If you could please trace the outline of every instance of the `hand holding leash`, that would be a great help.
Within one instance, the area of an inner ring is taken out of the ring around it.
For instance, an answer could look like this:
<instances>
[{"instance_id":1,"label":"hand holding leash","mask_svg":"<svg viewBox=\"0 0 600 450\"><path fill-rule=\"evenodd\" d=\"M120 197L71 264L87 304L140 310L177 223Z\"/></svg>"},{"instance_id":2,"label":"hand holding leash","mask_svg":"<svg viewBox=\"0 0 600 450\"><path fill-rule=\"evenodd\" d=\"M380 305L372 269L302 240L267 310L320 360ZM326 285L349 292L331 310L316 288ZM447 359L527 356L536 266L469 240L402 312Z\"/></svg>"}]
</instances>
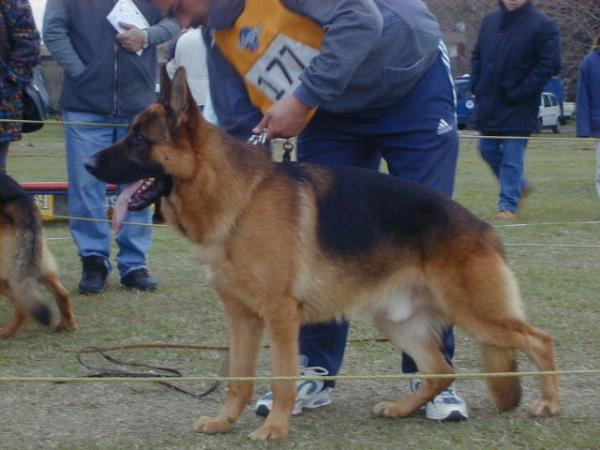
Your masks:
<instances>
[{"instance_id":1,"label":"hand holding leash","mask_svg":"<svg viewBox=\"0 0 600 450\"><path fill-rule=\"evenodd\" d=\"M251 135L247 142L252 145L268 146L270 140L268 139L269 132L267 128L257 133ZM291 154L294 148L294 144L291 140L287 139L283 144L283 158L282 158L284 162L291 162Z\"/></svg>"},{"instance_id":2,"label":"hand holding leash","mask_svg":"<svg viewBox=\"0 0 600 450\"><path fill-rule=\"evenodd\" d=\"M265 129L269 129L268 136L269 139L280 138L291 138L299 135L306 126L311 116L311 108L293 95L288 95L275 102L271 107L264 115L260 123L254 128L253 132L257 133Z\"/></svg>"}]
</instances>

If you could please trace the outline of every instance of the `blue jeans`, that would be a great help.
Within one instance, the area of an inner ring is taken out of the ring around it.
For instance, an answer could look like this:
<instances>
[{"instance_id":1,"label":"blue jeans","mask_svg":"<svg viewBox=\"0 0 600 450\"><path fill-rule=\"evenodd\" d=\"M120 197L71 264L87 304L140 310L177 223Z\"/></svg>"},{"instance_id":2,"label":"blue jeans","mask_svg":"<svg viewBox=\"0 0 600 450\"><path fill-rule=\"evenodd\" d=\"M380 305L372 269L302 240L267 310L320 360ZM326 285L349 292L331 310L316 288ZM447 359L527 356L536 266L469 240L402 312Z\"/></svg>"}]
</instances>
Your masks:
<instances>
[{"instance_id":1,"label":"blue jeans","mask_svg":"<svg viewBox=\"0 0 600 450\"><path fill-rule=\"evenodd\" d=\"M90 156L122 139L128 131L128 127L65 125L65 132L69 185L68 198L70 216L90 218L106 219L106 184L98 180L84 168L84 162ZM134 270L147 267L147 254L152 242L152 228L147 226L125 225L116 236L116 241L119 247L117 258L118 269L122 277ZM104 258L107 267L110 271L111 228L109 223L70 220L70 228L81 258L94 255ZM109 116L79 112L64 112L64 120L68 122L81 122L131 124L133 116ZM125 220L134 222L151 223L151 213L149 207L141 212L129 213Z\"/></svg>"},{"instance_id":2,"label":"blue jeans","mask_svg":"<svg viewBox=\"0 0 600 450\"><path fill-rule=\"evenodd\" d=\"M524 139L491 139L481 138L479 142L479 149L483 158L488 164L500 182L500 193L498 206L498 210L517 212L521 198L522 192L528 183L524 175L524 166L526 149L528 140Z\"/></svg>"},{"instance_id":3,"label":"blue jeans","mask_svg":"<svg viewBox=\"0 0 600 450\"><path fill-rule=\"evenodd\" d=\"M410 92L397 103L384 112L374 115L357 113L350 116L345 116L319 111L298 139L298 160L329 166L352 166L378 170L383 156L391 174L435 188L451 197L453 193L459 146L455 113L454 93L448 69L441 55L438 61ZM337 374L342 364L349 325L347 321L303 326L300 335L300 352L308 358L308 365L324 367L333 375ZM450 364L454 353L454 328L448 328L442 337L442 351ZM413 373L418 370L410 355L403 354L402 372ZM324 385L332 387L335 383L328 381Z\"/></svg>"}]
</instances>

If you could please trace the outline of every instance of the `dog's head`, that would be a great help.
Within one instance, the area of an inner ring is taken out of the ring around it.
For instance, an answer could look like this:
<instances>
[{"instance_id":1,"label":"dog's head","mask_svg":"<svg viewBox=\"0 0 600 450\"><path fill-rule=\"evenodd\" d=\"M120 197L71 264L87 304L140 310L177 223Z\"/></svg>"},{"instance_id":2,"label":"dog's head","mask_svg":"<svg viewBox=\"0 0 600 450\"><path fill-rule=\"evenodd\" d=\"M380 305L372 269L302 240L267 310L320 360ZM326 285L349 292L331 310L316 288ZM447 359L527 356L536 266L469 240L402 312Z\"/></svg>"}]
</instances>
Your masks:
<instances>
[{"instance_id":1,"label":"dog's head","mask_svg":"<svg viewBox=\"0 0 600 450\"><path fill-rule=\"evenodd\" d=\"M193 177L197 150L201 144L202 127L206 125L187 85L185 68L178 68L172 83L163 67L161 75L161 96L158 102L150 106L137 117L124 139L90 157L85 163L85 167L92 175L104 182L118 184L131 183L144 180L131 195L129 199L129 210L142 210L160 197L169 193L174 179L187 179Z\"/></svg>"}]
</instances>

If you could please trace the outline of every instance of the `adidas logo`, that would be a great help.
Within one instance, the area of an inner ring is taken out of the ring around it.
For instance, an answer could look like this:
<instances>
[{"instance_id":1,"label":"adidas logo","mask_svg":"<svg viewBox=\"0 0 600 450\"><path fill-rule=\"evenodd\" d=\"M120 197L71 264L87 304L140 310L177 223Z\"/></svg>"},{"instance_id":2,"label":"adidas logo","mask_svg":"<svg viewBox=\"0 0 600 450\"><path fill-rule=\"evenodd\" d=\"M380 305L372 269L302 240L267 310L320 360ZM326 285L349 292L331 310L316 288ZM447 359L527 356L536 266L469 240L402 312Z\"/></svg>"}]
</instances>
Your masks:
<instances>
[{"instance_id":1,"label":"adidas logo","mask_svg":"<svg viewBox=\"0 0 600 450\"><path fill-rule=\"evenodd\" d=\"M437 128L437 135L442 135L449 132L453 130L453 126L448 123L445 119L440 119L440 121Z\"/></svg>"}]
</instances>

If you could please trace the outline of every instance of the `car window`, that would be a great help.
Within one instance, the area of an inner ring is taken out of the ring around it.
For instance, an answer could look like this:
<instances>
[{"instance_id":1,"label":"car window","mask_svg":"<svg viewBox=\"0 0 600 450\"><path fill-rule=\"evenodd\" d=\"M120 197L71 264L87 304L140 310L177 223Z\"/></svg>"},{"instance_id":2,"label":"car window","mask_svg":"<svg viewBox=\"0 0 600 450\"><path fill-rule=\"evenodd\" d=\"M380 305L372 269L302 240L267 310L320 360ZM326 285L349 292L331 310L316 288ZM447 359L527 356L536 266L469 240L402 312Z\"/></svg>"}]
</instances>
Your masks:
<instances>
[{"instance_id":1,"label":"car window","mask_svg":"<svg viewBox=\"0 0 600 450\"><path fill-rule=\"evenodd\" d=\"M547 95L543 95L543 106L545 107L549 107L550 105L549 97Z\"/></svg>"},{"instance_id":2,"label":"car window","mask_svg":"<svg viewBox=\"0 0 600 450\"><path fill-rule=\"evenodd\" d=\"M557 100L555 96L552 96L550 97L551 103L552 106L557 106L558 104Z\"/></svg>"}]
</instances>

